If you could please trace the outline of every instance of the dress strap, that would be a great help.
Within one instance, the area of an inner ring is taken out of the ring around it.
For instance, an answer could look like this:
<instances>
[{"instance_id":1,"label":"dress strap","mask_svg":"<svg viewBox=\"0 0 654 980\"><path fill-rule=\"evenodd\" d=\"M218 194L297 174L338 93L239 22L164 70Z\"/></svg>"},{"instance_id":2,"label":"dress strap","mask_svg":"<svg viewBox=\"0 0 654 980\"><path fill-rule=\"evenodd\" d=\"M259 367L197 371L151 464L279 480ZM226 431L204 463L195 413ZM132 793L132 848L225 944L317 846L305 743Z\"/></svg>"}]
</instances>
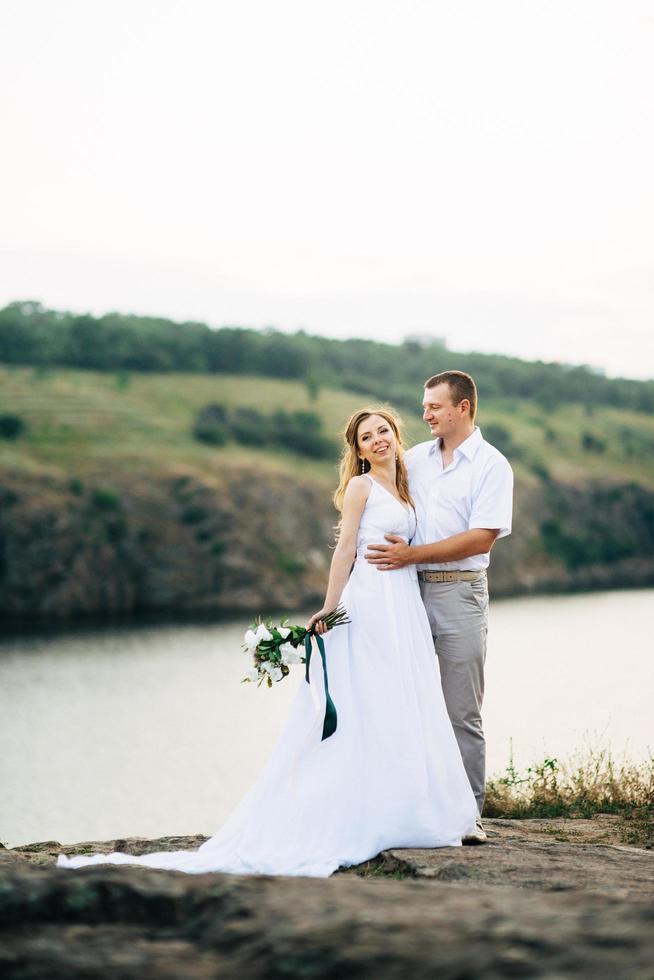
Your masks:
<instances>
[{"instance_id":1,"label":"dress strap","mask_svg":"<svg viewBox=\"0 0 654 980\"><path fill-rule=\"evenodd\" d=\"M383 490L385 490L377 480L370 475L371 474L367 472L363 474L361 474L367 477L372 485L380 488Z\"/></svg>"}]
</instances>

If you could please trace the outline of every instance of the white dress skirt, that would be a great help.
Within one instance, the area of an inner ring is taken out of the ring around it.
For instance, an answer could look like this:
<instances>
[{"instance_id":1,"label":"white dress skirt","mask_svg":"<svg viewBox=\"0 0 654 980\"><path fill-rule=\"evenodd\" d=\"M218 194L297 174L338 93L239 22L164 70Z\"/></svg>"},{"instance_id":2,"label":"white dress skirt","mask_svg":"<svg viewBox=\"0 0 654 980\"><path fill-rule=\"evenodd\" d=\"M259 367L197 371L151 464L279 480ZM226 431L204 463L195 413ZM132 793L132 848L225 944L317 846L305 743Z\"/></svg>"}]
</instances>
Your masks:
<instances>
[{"instance_id":1,"label":"white dress skirt","mask_svg":"<svg viewBox=\"0 0 654 980\"><path fill-rule=\"evenodd\" d=\"M478 812L445 704L428 618L422 601L415 566L382 572L363 558L369 543L383 542L385 533L397 533L409 541L415 532L415 514L370 476L372 486L359 527L356 559L341 599L351 621L324 634L329 690L338 713L337 730L325 740L321 739L325 697L321 660L315 647L310 666L310 685L302 681L280 736L260 774L222 826L196 850L179 850L134 856L119 852L69 857L59 854L57 865L66 869L105 864L135 865L195 873L216 872L327 877L340 867L358 865L388 848L460 846L464 835L474 828Z\"/></svg>"}]
</instances>

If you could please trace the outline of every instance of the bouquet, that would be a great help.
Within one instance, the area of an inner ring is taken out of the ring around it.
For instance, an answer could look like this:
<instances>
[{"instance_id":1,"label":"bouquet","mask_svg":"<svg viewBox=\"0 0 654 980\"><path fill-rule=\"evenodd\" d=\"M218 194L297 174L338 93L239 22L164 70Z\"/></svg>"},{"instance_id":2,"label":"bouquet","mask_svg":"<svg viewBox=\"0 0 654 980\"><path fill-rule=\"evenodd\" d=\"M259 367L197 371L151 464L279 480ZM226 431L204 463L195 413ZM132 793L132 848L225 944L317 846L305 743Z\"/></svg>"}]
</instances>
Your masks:
<instances>
[{"instance_id":1,"label":"bouquet","mask_svg":"<svg viewBox=\"0 0 654 980\"><path fill-rule=\"evenodd\" d=\"M329 694L326 659L322 636L311 629L290 625L284 620L277 626L270 620L264 623L260 617L245 632L243 649L253 655L253 665L249 666L241 682L256 682L259 686L265 681L270 688L274 682L279 682L290 673L290 666L299 663L305 663L305 680L309 683L309 670L312 648L312 639L316 640L322 661L326 700L323 739L330 736L336 729L336 710ZM349 622L345 608L341 605L320 619L329 629ZM299 651L300 646L304 646L304 657Z\"/></svg>"}]
</instances>

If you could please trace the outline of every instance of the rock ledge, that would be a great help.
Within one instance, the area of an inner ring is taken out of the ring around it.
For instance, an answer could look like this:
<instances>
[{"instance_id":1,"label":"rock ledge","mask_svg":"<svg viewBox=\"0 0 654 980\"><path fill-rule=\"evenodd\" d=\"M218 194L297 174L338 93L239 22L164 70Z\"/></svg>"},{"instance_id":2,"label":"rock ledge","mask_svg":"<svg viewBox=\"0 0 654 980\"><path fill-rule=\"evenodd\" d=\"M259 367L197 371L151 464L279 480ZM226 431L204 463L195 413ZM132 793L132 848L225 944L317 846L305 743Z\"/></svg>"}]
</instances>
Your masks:
<instances>
[{"instance_id":1,"label":"rock ledge","mask_svg":"<svg viewBox=\"0 0 654 980\"><path fill-rule=\"evenodd\" d=\"M205 837L173 837L152 841L133 839L64 846L52 841L0 851L0 975L10 978L164 978L347 978L352 977L481 979L507 977L654 978L654 852L604 841L574 843L556 839L577 821L486 821L490 841L486 846L429 850L393 849L357 869L344 869L326 880L213 874L195 875L133 867L99 866L72 871L53 867L57 854L121 849L133 853L197 847ZM595 836L606 837L606 820L602 827Z\"/></svg>"}]
</instances>

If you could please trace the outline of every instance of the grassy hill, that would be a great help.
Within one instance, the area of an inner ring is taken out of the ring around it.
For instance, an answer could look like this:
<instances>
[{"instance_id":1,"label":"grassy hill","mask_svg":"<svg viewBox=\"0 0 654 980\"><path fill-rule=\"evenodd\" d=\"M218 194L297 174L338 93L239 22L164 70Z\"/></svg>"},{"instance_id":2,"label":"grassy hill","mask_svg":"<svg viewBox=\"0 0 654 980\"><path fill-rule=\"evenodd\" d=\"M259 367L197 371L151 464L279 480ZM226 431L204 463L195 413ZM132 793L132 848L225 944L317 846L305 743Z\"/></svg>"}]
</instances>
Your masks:
<instances>
[{"instance_id":1,"label":"grassy hill","mask_svg":"<svg viewBox=\"0 0 654 980\"><path fill-rule=\"evenodd\" d=\"M187 374L113 374L97 371L0 367L0 414L13 413L27 421L27 431L17 439L0 441L0 465L24 472L45 472L67 476L118 467L155 468L166 462L208 472L228 462L259 466L310 477L331 486L336 478L336 460L314 461L291 452L245 447L234 442L213 449L191 435L195 418L200 408L213 401L229 407L255 407L266 415L278 410L314 412L322 418L323 432L337 440L348 415L357 408L376 401L354 392L322 388L313 401L304 382L243 375ZM477 420L487 436L504 451L522 480L530 480L548 473L553 480L577 483L592 479L637 483L654 490L654 416L622 409L565 404L549 411L533 401L506 398L482 402ZM415 414L403 410L408 445L431 437L419 415L421 391L417 389Z\"/></svg>"},{"instance_id":2,"label":"grassy hill","mask_svg":"<svg viewBox=\"0 0 654 980\"><path fill-rule=\"evenodd\" d=\"M341 388L313 390L307 381L221 373L131 373L4 365L0 370L0 414L20 417L26 428L15 438L0 439L0 614L50 617L154 609L287 609L322 600L336 515L330 503L336 481L339 434L350 412L375 399ZM505 398L483 399L478 420L484 435L509 457L516 475L514 533L493 551L491 588L497 593L654 583L654 417L640 410L566 403L547 409L538 400ZM323 434L335 440L334 457L317 460L275 446L253 447L230 441L216 447L197 441L192 432L198 412L210 402L232 409L251 407L268 416L277 411L308 411L320 416ZM403 410L408 445L430 437L419 413L421 391L416 389L416 411Z\"/></svg>"}]
</instances>

